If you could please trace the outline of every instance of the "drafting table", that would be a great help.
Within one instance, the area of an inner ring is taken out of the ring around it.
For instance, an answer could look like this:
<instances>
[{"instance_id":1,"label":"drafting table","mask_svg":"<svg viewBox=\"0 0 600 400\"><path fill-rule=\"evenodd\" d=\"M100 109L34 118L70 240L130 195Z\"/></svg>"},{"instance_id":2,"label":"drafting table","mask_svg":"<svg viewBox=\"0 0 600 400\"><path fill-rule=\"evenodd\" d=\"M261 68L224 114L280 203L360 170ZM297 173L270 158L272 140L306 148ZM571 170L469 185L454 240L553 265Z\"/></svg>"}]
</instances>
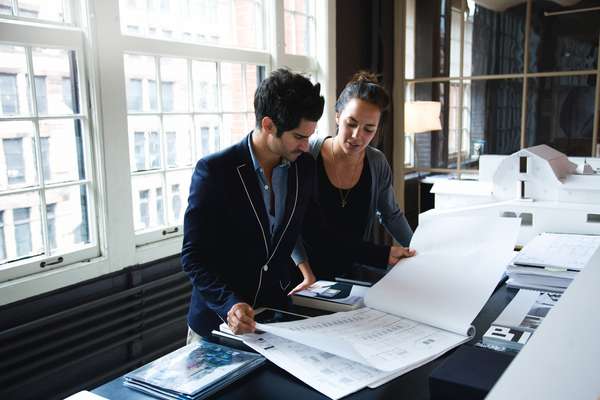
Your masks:
<instances>
[{"instance_id":1,"label":"drafting table","mask_svg":"<svg viewBox=\"0 0 600 400\"><path fill-rule=\"evenodd\" d=\"M290 399L326 399L326 397L268 361L265 365L243 378L210 397L212 399L232 400L237 399L280 399L284 396ZM376 389L364 389L343 399L429 399L429 375L452 351L437 359L398 378ZM497 289L474 321L477 332L475 338L462 346L469 346L480 340L482 335L493 321L516 294L516 290L508 289L504 285ZM141 400L149 400L153 398L123 386L123 377L121 376L93 390L92 392L110 399Z\"/></svg>"}]
</instances>

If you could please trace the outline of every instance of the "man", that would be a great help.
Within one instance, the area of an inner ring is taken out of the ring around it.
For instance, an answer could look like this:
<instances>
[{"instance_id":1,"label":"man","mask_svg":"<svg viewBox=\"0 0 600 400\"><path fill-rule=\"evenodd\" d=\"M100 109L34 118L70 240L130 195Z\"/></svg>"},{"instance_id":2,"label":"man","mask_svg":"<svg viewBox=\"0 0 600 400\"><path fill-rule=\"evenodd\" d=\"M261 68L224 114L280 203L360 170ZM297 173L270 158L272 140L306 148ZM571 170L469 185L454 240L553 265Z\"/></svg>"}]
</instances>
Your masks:
<instances>
[{"instance_id":1,"label":"man","mask_svg":"<svg viewBox=\"0 0 600 400\"><path fill-rule=\"evenodd\" d=\"M297 241L305 211L312 196L314 173L314 162L308 152L308 139L314 132L323 111L324 99L320 94L320 87L300 75L281 69L274 72L258 86L254 100L256 129L236 145L202 159L198 162L192 177L188 205L184 220L184 236L182 252L182 265L194 285L188 316L188 324L191 330L187 341L197 340L197 335L206 336L222 322L226 322L235 334L254 332L254 309L259 306L285 307L291 281L290 270L295 267L290 255Z\"/></svg>"}]
</instances>

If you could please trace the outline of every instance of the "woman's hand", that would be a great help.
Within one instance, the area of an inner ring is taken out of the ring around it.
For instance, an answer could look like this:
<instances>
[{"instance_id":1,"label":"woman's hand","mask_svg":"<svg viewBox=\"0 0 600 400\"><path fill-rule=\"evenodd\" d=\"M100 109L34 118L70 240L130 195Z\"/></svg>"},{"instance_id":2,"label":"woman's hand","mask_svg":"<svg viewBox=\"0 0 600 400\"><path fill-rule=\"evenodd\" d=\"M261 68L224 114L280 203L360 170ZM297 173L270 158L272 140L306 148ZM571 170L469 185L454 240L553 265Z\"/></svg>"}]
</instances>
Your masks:
<instances>
[{"instance_id":1,"label":"woman's hand","mask_svg":"<svg viewBox=\"0 0 600 400\"><path fill-rule=\"evenodd\" d=\"M288 297L299 291L304 290L316 282L316 279L308 262L304 261L298 265L303 277L303 281L288 293Z\"/></svg>"},{"instance_id":2,"label":"woman's hand","mask_svg":"<svg viewBox=\"0 0 600 400\"><path fill-rule=\"evenodd\" d=\"M390 252L388 260L388 265L393 266L398 263L401 259L411 257L417 253L414 249L407 248L400 246L390 246Z\"/></svg>"}]
</instances>

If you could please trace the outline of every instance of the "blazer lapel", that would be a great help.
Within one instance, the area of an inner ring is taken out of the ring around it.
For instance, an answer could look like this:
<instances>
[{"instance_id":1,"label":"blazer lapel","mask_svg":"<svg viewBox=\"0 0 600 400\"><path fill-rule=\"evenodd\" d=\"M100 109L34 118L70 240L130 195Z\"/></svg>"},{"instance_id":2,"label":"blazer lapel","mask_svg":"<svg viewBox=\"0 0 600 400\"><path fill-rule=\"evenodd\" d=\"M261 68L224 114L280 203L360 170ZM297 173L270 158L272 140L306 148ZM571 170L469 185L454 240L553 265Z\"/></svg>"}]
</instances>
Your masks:
<instances>
[{"instance_id":1,"label":"blazer lapel","mask_svg":"<svg viewBox=\"0 0 600 400\"><path fill-rule=\"evenodd\" d=\"M286 200L284 215L282 219L282 223L279 225L274 233L274 241L277 245L281 238L281 237L286 231L295 212L298 198L298 165L294 162L288 167L288 176Z\"/></svg>"},{"instance_id":2,"label":"blazer lapel","mask_svg":"<svg viewBox=\"0 0 600 400\"><path fill-rule=\"evenodd\" d=\"M271 239L268 218L263 199L259 187L258 179L254 170L248 147L247 135L240 144L240 163L236 167L239 178L248 202L250 208L256 219L265 241L266 249L268 255Z\"/></svg>"}]
</instances>

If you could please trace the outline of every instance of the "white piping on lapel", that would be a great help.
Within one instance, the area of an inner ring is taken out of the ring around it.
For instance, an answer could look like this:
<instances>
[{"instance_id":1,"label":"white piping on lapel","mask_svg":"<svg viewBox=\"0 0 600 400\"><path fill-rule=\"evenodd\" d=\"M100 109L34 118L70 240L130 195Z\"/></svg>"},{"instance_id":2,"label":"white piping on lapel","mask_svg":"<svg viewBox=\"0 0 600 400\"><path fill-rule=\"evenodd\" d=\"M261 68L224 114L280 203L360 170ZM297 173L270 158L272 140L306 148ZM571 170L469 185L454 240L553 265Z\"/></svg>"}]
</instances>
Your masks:
<instances>
[{"instance_id":1,"label":"white piping on lapel","mask_svg":"<svg viewBox=\"0 0 600 400\"><path fill-rule=\"evenodd\" d=\"M245 191L254 213L257 220L262 233L267 257L269 257L268 243L266 237L264 229L261 222L251 198L247 189L246 185L240 172L240 168L246 166L245 162L244 164L240 165L237 167L237 171Z\"/></svg>"}]
</instances>

